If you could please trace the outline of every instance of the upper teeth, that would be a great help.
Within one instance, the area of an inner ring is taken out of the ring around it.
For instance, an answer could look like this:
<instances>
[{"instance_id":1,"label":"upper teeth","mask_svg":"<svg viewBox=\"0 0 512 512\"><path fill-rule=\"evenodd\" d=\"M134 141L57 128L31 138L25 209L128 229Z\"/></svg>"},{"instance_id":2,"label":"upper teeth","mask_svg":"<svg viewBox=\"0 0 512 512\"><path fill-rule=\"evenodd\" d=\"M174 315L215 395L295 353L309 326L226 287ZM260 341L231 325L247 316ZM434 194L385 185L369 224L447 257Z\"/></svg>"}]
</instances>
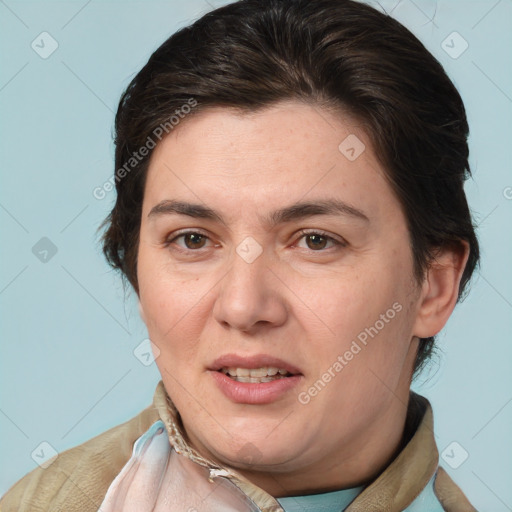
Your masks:
<instances>
[{"instance_id":1,"label":"upper teeth","mask_svg":"<svg viewBox=\"0 0 512 512\"><path fill-rule=\"evenodd\" d=\"M281 369L274 367L263 367L255 369L239 368L235 367L221 368L222 373L228 374L233 377L259 377L272 376L277 375L278 372L281 375L285 375L289 373L287 370Z\"/></svg>"}]
</instances>

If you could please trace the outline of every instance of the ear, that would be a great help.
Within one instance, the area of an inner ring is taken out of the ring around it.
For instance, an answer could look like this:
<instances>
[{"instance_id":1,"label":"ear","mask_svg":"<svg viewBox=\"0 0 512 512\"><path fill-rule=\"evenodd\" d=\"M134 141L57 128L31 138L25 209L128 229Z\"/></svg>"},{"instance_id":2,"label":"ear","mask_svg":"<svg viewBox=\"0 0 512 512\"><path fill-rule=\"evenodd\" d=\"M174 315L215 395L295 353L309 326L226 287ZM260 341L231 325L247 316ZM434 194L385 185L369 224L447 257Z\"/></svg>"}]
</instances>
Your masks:
<instances>
[{"instance_id":1,"label":"ear","mask_svg":"<svg viewBox=\"0 0 512 512\"><path fill-rule=\"evenodd\" d=\"M140 316L144 323L146 323L145 315L144 312L140 299L138 300L138 304L139 312Z\"/></svg>"},{"instance_id":2,"label":"ear","mask_svg":"<svg viewBox=\"0 0 512 512\"><path fill-rule=\"evenodd\" d=\"M427 271L422 287L421 295L418 305L418 310L413 329L413 335L423 339L436 335L445 325L457 302L461 278L469 256L469 244L465 241L438 249Z\"/></svg>"}]
</instances>

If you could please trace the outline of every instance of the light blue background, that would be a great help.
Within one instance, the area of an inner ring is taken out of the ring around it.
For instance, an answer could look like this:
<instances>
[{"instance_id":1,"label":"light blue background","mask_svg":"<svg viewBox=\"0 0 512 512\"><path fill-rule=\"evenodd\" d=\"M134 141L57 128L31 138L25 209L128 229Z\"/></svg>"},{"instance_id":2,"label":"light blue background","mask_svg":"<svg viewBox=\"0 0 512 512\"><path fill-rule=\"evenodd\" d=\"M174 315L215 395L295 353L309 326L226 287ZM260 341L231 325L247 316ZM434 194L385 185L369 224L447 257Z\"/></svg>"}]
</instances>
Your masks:
<instances>
[{"instance_id":1,"label":"light blue background","mask_svg":"<svg viewBox=\"0 0 512 512\"><path fill-rule=\"evenodd\" d=\"M0 78L2 181L0 200L2 247L0 290L2 333L0 365L0 493L36 466L30 454L45 440L60 453L130 418L150 404L159 375L155 365L144 366L132 352L147 337L132 296L125 302L120 280L109 269L101 256L96 229L112 207L114 192L101 201L93 198L92 189L103 184L113 173L113 146L111 138L114 114L121 92L151 54L171 33L223 2L190 1L104 1L33 2L0 0L0 36L3 48ZM512 104L512 1L391 0L380 5L412 30L443 64L464 98L471 128L471 161L475 179L467 184L467 193L479 227L483 265L467 300L458 306L440 339L440 361L413 386L430 399L433 406L439 452L455 440L470 456L456 469L442 463L479 510L512 511L512 284L511 247L512 185L511 162ZM42 59L30 46L42 31L48 31L60 46L48 59ZM470 44L467 50L455 60L440 45L455 30ZM58 252L45 264L35 257L31 248L44 236L56 245ZM456 446L455 459L464 453Z\"/></svg>"}]
</instances>

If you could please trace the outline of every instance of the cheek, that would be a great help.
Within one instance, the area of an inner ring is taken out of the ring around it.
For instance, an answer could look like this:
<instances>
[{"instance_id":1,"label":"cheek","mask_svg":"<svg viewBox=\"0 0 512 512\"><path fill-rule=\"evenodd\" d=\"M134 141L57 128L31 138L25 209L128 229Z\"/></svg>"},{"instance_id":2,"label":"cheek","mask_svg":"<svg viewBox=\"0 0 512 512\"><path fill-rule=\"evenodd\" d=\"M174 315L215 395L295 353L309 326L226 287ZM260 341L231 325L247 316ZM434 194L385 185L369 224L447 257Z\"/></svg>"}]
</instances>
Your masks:
<instances>
[{"instance_id":1,"label":"cheek","mask_svg":"<svg viewBox=\"0 0 512 512\"><path fill-rule=\"evenodd\" d=\"M323 281L321 291L317 288L302 289L304 300L311 307L305 314L298 317L304 331L308 333L309 357L316 361L314 374L316 378L330 368L342 357L343 370L335 373L344 377L338 380L353 387L367 387L369 377L373 381L378 380L370 371L387 381L387 376L398 375L409 346L411 320L408 311L408 286L403 276L395 275L383 268L379 268L375 263L360 271L347 272L345 276ZM312 353L309 347L314 347Z\"/></svg>"},{"instance_id":2,"label":"cheek","mask_svg":"<svg viewBox=\"0 0 512 512\"><path fill-rule=\"evenodd\" d=\"M139 297L145 313L146 318L152 327L160 330L172 328L174 322L178 321L179 317L184 315L194 302L198 300L196 296L199 288L193 283L199 279L192 277L184 278L171 268L166 260L164 251L141 244L138 255L138 269Z\"/></svg>"},{"instance_id":3,"label":"cheek","mask_svg":"<svg viewBox=\"0 0 512 512\"><path fill-rule=\"evenodd\" d=\"M202 301L208 289L205 285L201 286L198 277L184 279L171 271L155 258L151 259L142 249L139 253L139 297L146 325L150 339L158 346L161 356L156 360L158 367L162 364L172 365L179 353L181 360L188 357L190 360L194 355L194 351L202 323L200 316Z\"/></svg>"},{"instance_id":4,"label":"cheek","mask_svg":"<svg viewBox=\"0 0 512 512\"><path fill-rule=\"evenodd\" d=\"M355 339L359 334L379 321L380 315L386 312L400 296L400 288L392 278L384 279L377 277L383 273L376 265L369 265L368 268L352 269L346 269L342 274L325 277L315 283L310 282L306 283L297 294L308 307L308 317L311 321L309 325L320 324L327 335L345 340L350 339Z\"/></svg>"}]
</instances>

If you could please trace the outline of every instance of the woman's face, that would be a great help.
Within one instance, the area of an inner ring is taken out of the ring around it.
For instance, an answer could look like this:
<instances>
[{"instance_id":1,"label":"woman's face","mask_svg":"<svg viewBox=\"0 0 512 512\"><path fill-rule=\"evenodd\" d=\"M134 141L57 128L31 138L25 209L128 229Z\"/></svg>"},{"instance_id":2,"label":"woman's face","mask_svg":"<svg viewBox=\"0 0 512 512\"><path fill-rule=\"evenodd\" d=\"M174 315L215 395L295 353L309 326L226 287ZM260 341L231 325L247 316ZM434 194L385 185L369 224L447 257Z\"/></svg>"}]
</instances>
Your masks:
<instances>
[{"instance_id":1,"label":"woman's face","mask_svg":"<svg viewBox=\"0 0 512 512\"><path fill-rule=\"evenodd\" d=\"M156 360L166 389L178 409L190 442L203 454L240 470L254 479L280 474L311 475L324 479L334 466L360 467L365 454L378 453L379 446L398 442L402 430L416 345L414 329L419 293L413 277L413 264L406 221L366 135L353 119L290 100L256 113L242 115L219 107L189 117L157 146L151 158L144 195L138 258L138 275L141 309L151 339L161 352Z\"/></svg>"}]
</instances>

